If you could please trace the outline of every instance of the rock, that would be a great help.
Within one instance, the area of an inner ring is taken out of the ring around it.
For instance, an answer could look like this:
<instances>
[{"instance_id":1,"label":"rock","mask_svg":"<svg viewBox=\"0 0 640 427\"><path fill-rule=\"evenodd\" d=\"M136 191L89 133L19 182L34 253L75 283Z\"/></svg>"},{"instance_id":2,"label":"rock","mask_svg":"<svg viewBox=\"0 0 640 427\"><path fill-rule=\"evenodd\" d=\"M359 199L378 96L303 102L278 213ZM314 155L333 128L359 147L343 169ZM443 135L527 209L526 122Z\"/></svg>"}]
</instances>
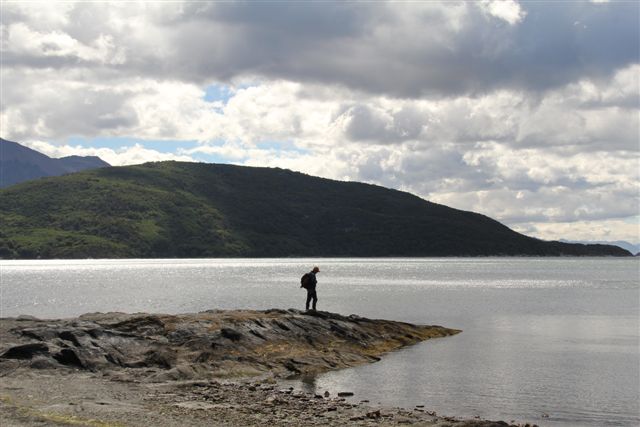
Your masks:
<instances>
[{"instance_id":1,"label":"rock","mask_svg":"<svg viewBox=\"0 0 640 427\"><path fill-rule=\"evenodd\" d=\"M20 315L15 319L18 321L40 321L40 319L30 315Z\"/></svg>"},{"instance_id":2,"label":"rock","mask_svg":"<svg viewBox=\"0 0 640 427\"><path fill-rule=\"evenodd\" d=\"M265 401L265 403L272 405L275 405L280 404L284 402L281 398L275 395L270 395Z\"/></svg>"},{"instance_id":3,"label":"rock","mask_svg":"<svg viewBox=\"0 0 640 427\"><path fill-rule=\"evenodd\" d=\"M368 412L366 415L367 419L368 418L376 419L381 417L381 413L380 410L375 410L377 411Z\"/></svg>"},{"instance_id":4,"label":"rock","mask_svg":"<svg viewBox=\"0 0 640 427\"><path fill-rule=\"evenodd\" d=\"M347 397L352 396L355 394L352 392L339 392L338 395L340 397Z\"/></svg>"},{"instance_id":5,"label":"rock","mask_svg":"<svg viewBox=\"0 0 640 427\"><path fill-rule=\"evenodd\" d=\"M31 359L35 355L42 354L46 354L49 352L49 348L46 344L40 343L28 343L30 344L19 345L11 347L7 350L4 353L0 354L0 358L11 359Z\"/></svg>"},{"instance_id":6,"label":"rock","mask_svg":"<svg viewBox=\"0 0 640 427\"><path fill-rule=\"evenodd\" d=\"M259 311L243 310L228 311L220 310L178 315L106 313L86 314L74 319L47 320L43 321L26 317L0 319L0 358L31 361L35 356L51 361L49 365L109 374L113 377L154 381L201 379L269 374L282 377L293 375L314 375L320 372L373 362L371 349L379 349L379 354L433 337L454 334L460 331L381 320L372 320L326 312L307 313L292 309ZM47 365L42 359L32 365L38 370ZM334 351L324 351L330 343Z\"/></svg>"},{"instance_id":7,"label":"rock","mask_svg":"<svg viewBox=\"0 0 640 427\"><path fill-rule=\"evenodd\" d=\"M328 398L330 396L330 392L329 391L325 391L324 396L324 397Z\"/></svg>"},{"instance_id":8,"label":"rock","mask_svg":"<svg viewBox=\"0 0 640 427\"><path fill-rule=\"evenodd\" d=\"M29 365L30 368L35 369L54 369L59 366L49 358L41 357L35 356L37 357L34 357Z\"/></svg>"},{"instance_id":9,"label":"rock","mask_svg":"<svg viewBox=\"0 0 640 427\"><path fill-rule=\"evenodd\" d=\"M223 326L220 331L222 336L232 341L238 341L242 339L243 338L243 334L233 329L229 328L224 328Z\"/></svg>"}]
</instances>

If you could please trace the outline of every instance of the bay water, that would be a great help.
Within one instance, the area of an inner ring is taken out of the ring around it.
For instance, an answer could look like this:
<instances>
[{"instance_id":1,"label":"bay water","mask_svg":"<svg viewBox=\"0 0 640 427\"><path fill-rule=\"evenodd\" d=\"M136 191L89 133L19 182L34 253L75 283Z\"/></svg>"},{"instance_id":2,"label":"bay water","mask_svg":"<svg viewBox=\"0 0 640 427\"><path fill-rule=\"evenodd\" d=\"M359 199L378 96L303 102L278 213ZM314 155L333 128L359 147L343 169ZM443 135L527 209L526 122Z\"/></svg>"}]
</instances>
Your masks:
<instances>
[{"instance_id":1,"label":"bay water","mask_svg":"<svg viewBox=\"0 0 640 427\"><path fill-rule=\"evenodd\" d=\"M44 318L70 317L97 311L180 313L216 309L304 308L305 292L299 288L300 276L318 264L318 309L341 313L463 329L461 335L431 340L384 356L380 362L293 381L294 387L317 392L353 391L354 399L410 408L417 404L444 415L524 421L546 426L640 426L640 261L636 258L445 258L339 259L54 260L0 261L0 316L9 317L24 314Z\"/></svg>"}]
</instances>

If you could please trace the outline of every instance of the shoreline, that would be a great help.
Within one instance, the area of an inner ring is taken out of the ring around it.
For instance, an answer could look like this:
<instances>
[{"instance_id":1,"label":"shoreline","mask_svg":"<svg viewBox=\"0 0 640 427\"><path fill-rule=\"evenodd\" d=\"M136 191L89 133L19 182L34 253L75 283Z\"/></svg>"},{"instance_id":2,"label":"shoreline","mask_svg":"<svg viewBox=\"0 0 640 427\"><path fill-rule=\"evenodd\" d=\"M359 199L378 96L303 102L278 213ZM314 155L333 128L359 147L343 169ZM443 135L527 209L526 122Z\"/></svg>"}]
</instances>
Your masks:
<instances>
[{"instance_id":1,"label":"shoreline","mask_svg":"<svg viewBox=\"0 0 640 427\"><path fill-rule=\"evenodd\" d=\"M231 425L402 425L486 427L511 425L503 421L465 420L439 416L425 407L405 409L371 405L365 401L354 403L347 401L348 390L326 390L320 395L282 387L277 381L293 376L308 375L377 361L385 353L426 340L454 335L462 331L436 326L426 326L324 312L273 309L264 311L240 310L212 310L198 313L177 315L93 313L69 319L38 319L28 316L0 319L0 424L21 426L50 425L134 426L163 425L169 426Z\"/></svg>"}]
</instances>

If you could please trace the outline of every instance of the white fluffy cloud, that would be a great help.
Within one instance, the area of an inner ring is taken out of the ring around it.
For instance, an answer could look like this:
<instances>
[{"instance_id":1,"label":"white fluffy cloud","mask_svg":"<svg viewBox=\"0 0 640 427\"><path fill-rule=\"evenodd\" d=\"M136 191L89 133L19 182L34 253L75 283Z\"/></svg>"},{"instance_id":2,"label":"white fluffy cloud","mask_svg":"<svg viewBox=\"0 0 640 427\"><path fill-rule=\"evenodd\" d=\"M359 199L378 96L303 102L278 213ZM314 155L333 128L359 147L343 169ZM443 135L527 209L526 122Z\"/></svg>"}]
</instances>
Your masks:
<instances>
[{"instance_id":1,"label":"white fluffy cloud","mask_svg":"<svg viewBox=\"0 0 640 427\"><path fill-rule=\"evenodd\" d=\"M629 3L602 5L580 2L544 3L488 0L483 2L300 4L263 3L249 7L242 3L118 3L2 4L2 58L0 120L3 137L24 143L51 156L97 155L115 166L147 161L220 159L240 164L283 167L337 179L362 180L412 192L439 203L487 214L521 231L544 238L608 238L637 238L638 223L624 220L639 215L640 191L640 77L637 6ZM139 144L107 149L68 143L70 137L197 141L170 153ZM207 86L222 86L229 96L207 102Z\"/></svg>"},{"instance_id":2,"label":"white fluffy cloud","mask_svg":"<svg viewBox=\"0 0 640 427\"><path fill-rule=\"evenodd\" d=\"M88 156L97 156L113 166L120 166L138 164L148 162L172 160L181 161L195 161L192 157L182 154L167 153L145 148L139 144L135 144L131 146L124 146L118 149L85 147L78 145L58 145L43 141L30 141L23 144L35 150L54 158L59 158L73 155Z\"/></svg>"},{"instance_id":3,"label":"white fluffy cloud","mask_svg":"<svg viewBox=\"0 0 640 427\"><path fill-rule=\"evenodd\" d=\"M514 25L522 21L526 15L526 12L522 10L518 2L511 0L481 0L480 3L481 7L485 9L489 14L505 21L512 25Z\"/></svg>"}]
</instances>

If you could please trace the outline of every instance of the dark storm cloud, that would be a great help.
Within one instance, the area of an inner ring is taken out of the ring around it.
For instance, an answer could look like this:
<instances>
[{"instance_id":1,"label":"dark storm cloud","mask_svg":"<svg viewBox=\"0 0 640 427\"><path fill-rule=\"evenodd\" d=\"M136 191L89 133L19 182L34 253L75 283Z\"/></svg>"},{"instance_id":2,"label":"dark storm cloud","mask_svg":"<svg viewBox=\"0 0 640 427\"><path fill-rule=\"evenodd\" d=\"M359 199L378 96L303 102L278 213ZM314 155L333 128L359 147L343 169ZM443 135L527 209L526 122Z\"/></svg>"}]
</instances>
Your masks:
<instances>
[{"instance_id":1,"label":"dark storm cloud","mask_svg":"<svg viewBox=\"0 0 640 427\"><path fill-rule=\"evenodd\" d=\"M349 108L341 115L348 121L345 130L345 135L352 141L399 142L418 138L426 125L427 117L416 110L409 107L405 107L398 111L391 113L380 111L376 111L369 106L361 104Z\"/></svg>"},{"instance_id":2,"label":"dark storm cloud","mask_svg":"<svg viewBox=\"0 0 640 427\"><path fill-rule=\"evenodd\" d=\"M249 77L338 85L370 93L412 98L487 93L500 88L540 91L561 86L581 78L607 78L616 70L639 61L640 41L639 34L640 4L633 2L602 4L586 2L527 2L520 4L527 16L513 25L492 15L475 2L419 3L260 2L190 2L159 7L147 5L117 9L123 24L109 27L111 20L95 18L115 13L114 8L82 3L74 5L62 31L87 46L101 34L113 37L114 46L126 52L125 63L93 65L115 68L118 72L203 83ZM2 62L7 65L66 67L91 67L90 61L73 60L68 55L42 57L42 51L5 51ZM5 28L23 17L18 13L9 11L3 18ZM146 20L147 28L135 28L133 18ZM76 22L97 22L88 26Z\"/></svg>"},{"instance_id":3,"label":"dark storm cloud","mask_svg":"<svg viewBox=\"0 0 640 427\"><path fill-rule=\"evenodd\" d=\"M368 92L410 97L482 93L501 88L519 88L538 91L560 86L583 77L597 78L609 76L613 71L639 60L639 7L637 3L594 4L583 2L532 2L522 4L527 14L522 22L513 25L491 16L472 3L461 5L466 9L459 29L449 27L447 15L454 7L453 2L441 7L412 10L412 5L369 3L225 3L206 6L205 10L183 14L172 40L177 66L173 71L198 79L227 79L247 74L307 82L339 84Z\"/></svg>"}]
</instances>

